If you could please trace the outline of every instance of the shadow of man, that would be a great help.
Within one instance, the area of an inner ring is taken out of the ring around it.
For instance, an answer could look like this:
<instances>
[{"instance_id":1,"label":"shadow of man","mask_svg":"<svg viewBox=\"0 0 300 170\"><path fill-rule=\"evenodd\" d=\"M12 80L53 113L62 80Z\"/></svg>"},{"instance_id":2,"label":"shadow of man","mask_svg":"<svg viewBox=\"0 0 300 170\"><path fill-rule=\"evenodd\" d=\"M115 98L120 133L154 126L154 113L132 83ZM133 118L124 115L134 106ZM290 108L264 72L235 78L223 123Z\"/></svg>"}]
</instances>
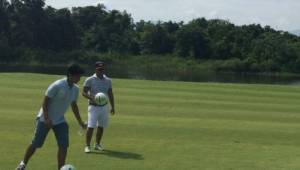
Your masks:
<instances>
[{"instance_id":1,"label":"shadow of man","mask_svg":"<svg viewBox=\"0 0 300 170\"><path fill-rule=\"evenodd\" d=\"M97 152L92 152L93 154L97 154L106 155L106 156L118 158L123 159L127 159L140 160L144 160L143 156L140 154L128 152L124 152L109 150L103 150L105 151Z\"/></svg>"}]
</instances>

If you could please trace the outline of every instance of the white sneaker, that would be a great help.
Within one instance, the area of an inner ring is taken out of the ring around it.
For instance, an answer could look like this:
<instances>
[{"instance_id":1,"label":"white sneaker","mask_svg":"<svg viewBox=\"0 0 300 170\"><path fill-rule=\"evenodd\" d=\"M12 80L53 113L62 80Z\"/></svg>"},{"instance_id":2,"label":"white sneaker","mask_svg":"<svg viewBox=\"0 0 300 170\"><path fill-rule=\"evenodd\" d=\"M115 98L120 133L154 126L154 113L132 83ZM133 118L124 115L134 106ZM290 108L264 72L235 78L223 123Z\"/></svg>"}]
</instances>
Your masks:
<instances>
[{"instance_id":1,"label":"white sneaker","mask_svg":"<svg viewBox=\"0 0 300 170\"><path fill-rule=\"evenodd\" d=\"M100 144L96 144L94 149L96 150L103 151L104 151L104 147Z\"/></svg>"},{"instance_id":2,"label":"white sneaker","mask_svg":"<svg viewBox=\"0 0 300 170\"><path fill-rule=\"evenodd\" d=\"M90 153L91 151L91 150L90 146L86 146L84 150L85 153Z\"/></svg>"},{"instance_id":3,"label":"white sneaker","mask_svg":"<svg viewBox=\"0 0 300 170\"><path fill-rule=\"evenodd\" d=\"M18 165L19 166L15 169L18 170L25 170L25 166L26 166L23 161Z\"/></svg>"}]
</instances>

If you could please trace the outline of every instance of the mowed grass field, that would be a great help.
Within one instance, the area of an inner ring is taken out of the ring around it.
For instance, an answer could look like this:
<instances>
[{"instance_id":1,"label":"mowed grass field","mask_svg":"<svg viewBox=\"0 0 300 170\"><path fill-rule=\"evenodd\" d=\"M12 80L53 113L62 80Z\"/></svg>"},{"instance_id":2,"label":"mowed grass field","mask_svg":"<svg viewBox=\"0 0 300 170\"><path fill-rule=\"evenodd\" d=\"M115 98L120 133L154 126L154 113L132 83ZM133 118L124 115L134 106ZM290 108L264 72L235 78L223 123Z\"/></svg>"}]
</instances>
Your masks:
<instances>
[{"instance_id":1,"label":"mowed grass field","mask_svg":"<svg viewBox=\"0 0 300 170\"><path fill-rule=\"evenodd\" d=\"M293 170L300 169L300 87L296 86L228 84L216 83L190 83L113 79L113 86L116 102L116 115L110 118L110 127L105 131L103 143L107 151L88 154L83 153L85 141L83 136L78 135L79 128L70 109L66 116L70 126L70 145L67 162L73 165L79 170L277 170L282 169ZM33 134L35 117L41 105L44 93L49 84L63 76L19 73L0 73L0 146L0 170L13 170L22 158L26 147L30 142ZM56 157L57 147L52 131L48 136L43 148L37 151L28 165L27 170L55 170L57 165ZM79 105L82 116L86 121L87 115L87 101L79 96ZM82 89L84 77L80 83Z\"/></svg>"}]
</instances>

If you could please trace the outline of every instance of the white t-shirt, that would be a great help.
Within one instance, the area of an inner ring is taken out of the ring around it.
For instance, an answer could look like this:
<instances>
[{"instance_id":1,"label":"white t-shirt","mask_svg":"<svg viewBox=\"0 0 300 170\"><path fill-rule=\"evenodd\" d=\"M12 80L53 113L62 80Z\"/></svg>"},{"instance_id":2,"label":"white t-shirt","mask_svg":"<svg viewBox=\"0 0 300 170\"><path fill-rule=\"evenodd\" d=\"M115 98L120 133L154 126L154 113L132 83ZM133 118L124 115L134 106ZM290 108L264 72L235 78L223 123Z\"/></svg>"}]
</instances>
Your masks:
<instances>
[{"instance_id":1,"label":"white t-shirt","mask_svg":"<svg viewBox=\"0 0 300 170\"><path fill-rule=\"evenodd\" d=\"M108 97L108 90L112 88L112 83L111 79L104 75L102 79L98 78L95 73L94 75L87 78L84 83L84 87L89 87L91 88L90 93L90 95L94 96L98 93L101 92L107 95Z\"/></svg>"},{"instance_id":2,"label":"white t-shirt","mask_svg":"<svg viewBox=\"0 0 300 170\"><path fill-rule=\"evenodd\" d=\"M50 99L48 107L48 111L49 117L53 124L54 125L56 125L65 122L65 118L64 115L68 108L72 102L76 102L79 93L79 89L78 85L75 84L71 87L68 85L67 78L63 78L63 79L58 80L51 84L50 85L45 93L45 95L49 97ZM41 108L38 114L38 116L43 123L44 119L43 109Z\"/></svg>"}]
</instances>

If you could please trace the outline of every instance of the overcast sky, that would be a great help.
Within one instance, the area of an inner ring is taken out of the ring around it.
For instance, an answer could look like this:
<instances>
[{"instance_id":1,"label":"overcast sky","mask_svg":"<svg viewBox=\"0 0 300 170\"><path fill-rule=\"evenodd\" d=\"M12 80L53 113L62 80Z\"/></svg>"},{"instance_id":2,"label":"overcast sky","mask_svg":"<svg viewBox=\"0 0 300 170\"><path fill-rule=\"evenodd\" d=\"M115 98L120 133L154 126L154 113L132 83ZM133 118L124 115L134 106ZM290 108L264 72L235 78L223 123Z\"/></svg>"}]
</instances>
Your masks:
<instances>
[{"instance_id":1,"label":"overcast sky","mask_svg":"<svg viewBox=\"0 0 300 170\"><path fill-rule=\"evenodd\" d=\"M121 11L125 10L133 16L135 22L142 19L147 20L156 21L160 20L165 21L189 21L195 18L204 17L208 19L216 18L223 19L227 19L231 22L238 25L245 24L258 23L264 26L269 25L276 29L285 30L287 31L300 29L300 0L46 0L46 4L56 8L94 5L100 3L104 4L109 10L116 9Z\"/></svg>"}]
</instances>

